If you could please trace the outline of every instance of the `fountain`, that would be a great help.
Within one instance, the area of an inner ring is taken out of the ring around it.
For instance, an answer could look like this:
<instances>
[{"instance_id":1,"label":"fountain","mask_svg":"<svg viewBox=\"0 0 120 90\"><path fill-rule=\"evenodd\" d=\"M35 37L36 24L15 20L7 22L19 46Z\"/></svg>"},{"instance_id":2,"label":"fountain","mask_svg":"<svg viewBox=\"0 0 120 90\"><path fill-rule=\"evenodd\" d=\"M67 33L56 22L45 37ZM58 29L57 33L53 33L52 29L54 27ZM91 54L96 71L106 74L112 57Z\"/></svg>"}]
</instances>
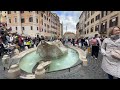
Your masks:
<instances>
[{"instance_id":1,"label":"fountain","mask_svg":"<svg viewBox=\"0 0 120 90\"><path fill-rule=\"evenodd\" d=\"M33 79L40 79L44 78L45 74L52 72L57 72L63 70L68 69L75 65L79 62L81 64L82 64L82 60L81 59L83 58L80 58L79 52L72 48L64 46L59 40L55 40L57 41L49 42L43 41L38 45L39 46L31 49L29 49L23 52L18 55L13 57L12 60L15 67L15 64L19 65L19 69L21 70L20 78L21 77L26 79L26 77L21 76L24 72L24 75L29 76L28 79L32 78ZM11 66L12 68L12 65Z\"/></svg>"}]
</instances>

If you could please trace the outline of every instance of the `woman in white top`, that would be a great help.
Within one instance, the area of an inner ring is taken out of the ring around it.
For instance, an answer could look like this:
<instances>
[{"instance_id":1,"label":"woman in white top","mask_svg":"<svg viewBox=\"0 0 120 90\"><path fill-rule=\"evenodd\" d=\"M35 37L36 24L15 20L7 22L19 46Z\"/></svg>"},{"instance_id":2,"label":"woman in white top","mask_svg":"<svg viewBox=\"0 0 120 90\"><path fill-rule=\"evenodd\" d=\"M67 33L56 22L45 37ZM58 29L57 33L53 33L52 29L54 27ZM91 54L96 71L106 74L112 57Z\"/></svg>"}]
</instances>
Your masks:
<instances>
[{"instance_id":1,"label":"woman in white top","mask_svg":"<svg viewBox=\"0 0 120 90\"><path fill-rule=\"evenodd\" d=\"M110 79L114 79L112 78L115 77L120 78L120 59L117 58L116 60L116 58L112 56L112 52L115 50L116 50L120 51L120 28L119 27L115 27L109 32L109 36L111 37L105 39L102 44L101 48L101 52L103 55L102 66L101 66L104 71L108 74L108 78Z\"/></svg>"},{"instance_id":2,"label":"woman in white top","mask_svg":"<svg viewBox=\"0 0 120 90\"><path fill-rule=\"evenodd\" d=\"M9 43L13 42L13 38L14 39L12 35L10 34L9 40L10 39L9 41L11 42Z\"/></svg>"}]
</instances>

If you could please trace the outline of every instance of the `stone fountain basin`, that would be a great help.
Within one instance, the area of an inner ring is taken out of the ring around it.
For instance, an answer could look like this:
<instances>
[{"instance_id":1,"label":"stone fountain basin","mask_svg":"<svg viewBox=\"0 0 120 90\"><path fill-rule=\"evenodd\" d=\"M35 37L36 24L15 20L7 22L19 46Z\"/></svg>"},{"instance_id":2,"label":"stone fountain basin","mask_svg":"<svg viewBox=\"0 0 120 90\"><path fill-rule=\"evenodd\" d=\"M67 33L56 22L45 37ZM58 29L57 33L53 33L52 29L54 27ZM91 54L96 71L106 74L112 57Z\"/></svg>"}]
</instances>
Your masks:
<instances>
[{"instance_id":1,"label":"stone fountain basin","mask_svg":"<svg viewBox=\"0 0 120 90\"><path fill-rule=\"evenodd\" d=\"M36 51L38 49L36 48L33 48L26 50L20 53L18 54L20 55L16 55L10 59L13 61L12 64L19 64L21 59L26 55L31 53L32 52ZM68 47L71 48L77 51L79 55L79 58L83 63L82 62L83 66L87 66L87 61L85 52L79 48L75 47L74 48L72 45ZM35 62L35 64L36 64L36 63Z\"/></svg>"}]
</instances>

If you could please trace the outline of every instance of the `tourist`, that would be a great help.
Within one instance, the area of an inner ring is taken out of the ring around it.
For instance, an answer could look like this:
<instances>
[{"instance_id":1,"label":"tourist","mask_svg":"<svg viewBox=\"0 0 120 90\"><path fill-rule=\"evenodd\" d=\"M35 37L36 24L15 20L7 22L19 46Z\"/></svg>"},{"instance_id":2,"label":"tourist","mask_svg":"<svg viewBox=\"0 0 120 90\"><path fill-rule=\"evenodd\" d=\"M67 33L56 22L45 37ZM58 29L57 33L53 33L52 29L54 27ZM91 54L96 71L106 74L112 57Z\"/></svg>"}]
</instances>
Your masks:
<instances>
[{"instance_id":1,"label":"tourist","mask_svg":"<svg viewBox=\"0 0 120 90\"><path fill-rule=\"evenodd\" d=\"M1 56L4 50L3 47L4 49L3 43L2 45L2 40L0 40L0 56Z\"/></svg>"},{"instance_id":2,"label":"tourist","mask_svg":"<svg viewBox=\"0 0 120 90\"><path fill-rule=\"evenodd\" d=\"M93 36L93 40L92 38L90 43L92 46L92 53L91 54L92 58L98 59L96 58L98 58L99 48L100 46L101 48L101 42L99 38L98 34L95 34L94 38Z\"/></svg>"},{"instance_id":3,"label":"tourist","mask_svg":"<svg viewBox=\"0 0 120 90\"><path fill-rule=\"evenodd\" d=\"M75 45L75 40L76 39L72 38L72 43L74 47Z\"/></svg>"},{"instance_id":4,"label":"tourist","mask_svg":"<svg viewBox=\"0 0 120 90\"><path fill-rule=\"evenodd\" d=\"M117 77L120 78L120 56L119 58L120 54L120 28L116 26L117 27L115 27L110 31L109 32L109 38L105 38L105 39L102 44L101 48L101 52L103 55L103 57L102 66L101 66L104 71L108 74L108 78L111 79L113 79L113 77ZM115 55L115 50L118 50L118 55L116 54L115 56L114 53Z\"/></svg>"},{"instance_id":5,"label":"tourist","mask_svg":"<svg viewBox=\"0 0 120 90\"><path fill-rule=\"evenodd\" d=\"M6 36L6 43L4 44L8 44L10 42L10 38L8 34Z\"/></svg>"},{"instance_id":6,"label":"tourist","mask_svg":"<svg viewBox=\"0 0 120 90\"><path fill-rule=\"evenodd\" d=\"M85 38L84 46L87 48L89 45L88 37Z\"/></svg>"},{"instance_id":7,"label":"tourist","mask_svg":"<svg viewBox=\"0 0 120 90\"><path fill-rule=\"evenodd\" d=\"M13 38L12 34L9 34L9 41L10 43L13 42Z\"/></svg>"},{"instance_id":8,"label":"tourist","mask_svg":"<svg viewBox=\"0 0 120 90\"><path fill-rule=\"evenodd\" d=\"M81 41L81 48L85 46L84 45L85 40L82 36Z\"/></svg>"},{"instance_id":9,"label":"tourist","mask_svg":"<svg viewBox=\"0 0 120 90\"><path fill-rule=\"evenodd\" d=\"M24 43L22 39L22 36L19 35L18 38L18 44L20 48L20 51L22 51Z\"/></svg>"},{"instance_id":10,"label":"tourist","mask_svg":"<svg viewBox=\"0 0 120 90\"><path fill-rule=\"evenodd\" d=\"M37 47L40 42L42 37L42 39L43 39L42 35L40 39L39 35L37 35L35 42Z\"/></svg>"},{"instance_id":11,"label":"tourist","mask_svg":"<svg viewBox=\"0 0 120 90\"><path fill-rule=\"evenodd\" d=\"M4 44L7 44L6 34L3 32L1 34L1 38Z\"/></svg>"}]
</instances>

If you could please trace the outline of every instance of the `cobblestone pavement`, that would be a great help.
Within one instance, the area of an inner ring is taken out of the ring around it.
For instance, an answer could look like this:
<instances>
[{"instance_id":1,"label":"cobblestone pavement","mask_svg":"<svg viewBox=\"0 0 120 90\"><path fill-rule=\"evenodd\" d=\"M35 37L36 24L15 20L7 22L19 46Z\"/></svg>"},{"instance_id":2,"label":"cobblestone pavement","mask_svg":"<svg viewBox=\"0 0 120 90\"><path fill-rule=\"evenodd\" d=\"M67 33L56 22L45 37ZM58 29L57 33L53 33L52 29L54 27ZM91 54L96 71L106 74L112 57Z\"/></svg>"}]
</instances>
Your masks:
<instances>
[{"instance_id":1,"label":"cobblestone pavement","mask_svg":"<svg viewBox=\"0 0 120 90\"><path fill-rule=\"evenodd\" d=\"M88 66L84 66L78 67L74 70L73 69L71 73L67 73L61 74L64 72L60 72L62 73L58 75L59 74L55 74L54 76L54 73L47 75L45 79L108 79L107 75L106 74L101 68L102 55L100 53L99 56L98 60L95 60L90 57L90 56L89 54L87 58L88 60ZM1 56L0 58L0 79L5 79L5 73L3 69L3 67L1 61Z\"/></svg>"}]
</instances>

